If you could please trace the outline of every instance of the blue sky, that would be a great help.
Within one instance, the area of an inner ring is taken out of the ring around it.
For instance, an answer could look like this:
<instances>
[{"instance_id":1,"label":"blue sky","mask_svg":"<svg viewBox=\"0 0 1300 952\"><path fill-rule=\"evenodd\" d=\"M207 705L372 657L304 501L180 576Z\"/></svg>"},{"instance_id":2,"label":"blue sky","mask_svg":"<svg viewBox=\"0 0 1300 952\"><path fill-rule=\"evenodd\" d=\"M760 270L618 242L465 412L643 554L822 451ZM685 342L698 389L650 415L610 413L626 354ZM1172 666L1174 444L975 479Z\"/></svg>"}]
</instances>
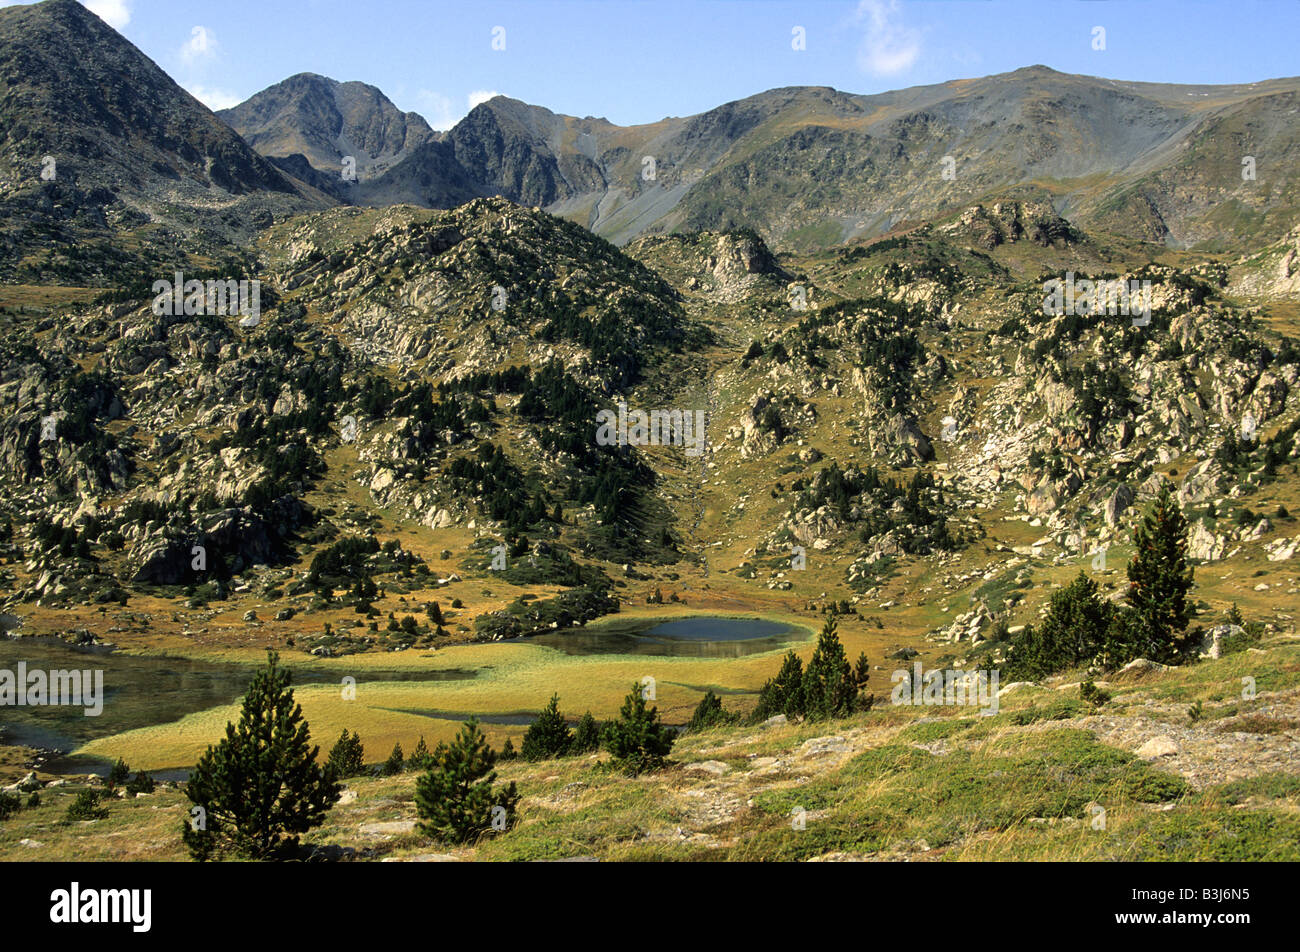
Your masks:
<instances>
[{"instance_id":1,"label":"blue sky","mask_svg":"<svg viewBox=\"0 0 1300 952\"><path fill-rule=\"evenodd\" d=\"M1300 4L1293 0L1111 0L1105 3L1080 0L805 0L797 3L772 0L509 0L505 2L443 2L412 0L83 0L184 86L214 108L231 105L296 72L308 71L375 84L402 108L421 112L436 128L447 128L478 101L498 92L561 112L629 124L694 113L774 87L808 84L866 93L1001 72L1039 62L1062 71L1121 79L1189 83L1248 82L1300 73L1295 44L1300 31ZM493 49L493 30L504 27L504 50ZM1094 27L1104 27L1104 49L1094 49ZM795 27L803 28L805 49L795 50Z\"/></svg>"}]
</instances>

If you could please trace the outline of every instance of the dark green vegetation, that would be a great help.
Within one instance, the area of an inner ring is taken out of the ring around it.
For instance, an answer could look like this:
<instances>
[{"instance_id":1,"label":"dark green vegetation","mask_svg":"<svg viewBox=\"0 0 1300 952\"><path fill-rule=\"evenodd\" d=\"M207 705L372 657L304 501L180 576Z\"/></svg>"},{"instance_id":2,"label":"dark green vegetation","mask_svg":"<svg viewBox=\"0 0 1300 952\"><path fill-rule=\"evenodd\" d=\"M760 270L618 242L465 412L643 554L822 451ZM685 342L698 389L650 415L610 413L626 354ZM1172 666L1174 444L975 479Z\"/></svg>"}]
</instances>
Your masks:
<instances>
[{"instance_id":1,"label":"dark green vegetation","mask_svg":"<svg viewBox=\"0 0 1300 952\"><path fill-rule=\"evenodd\" d=\"M320 823L341 794L329 771L316 765L319 748L310 745L310 732L299 705L294 701L289 670L279 666L277 653L270 652L266 667L256 674L243 703L239 724L228 724L224 740L206 752L192 771L184 791L195 806L184 822L183 840L195 859L208 860L227 854L262 859L290 856L296 850L299 836Z\"/></svg>"},{"instance_id":2,"label":"dark green vegetation","mask_svg":"<svg viewBox=\"0 0 1300 952\"><path fill-rule=\"evenodd\" d=\"M520 755L529 760L539 760L568 754L574 746L575 737L558 710L558 695L553 695L547 706L530 726L523 739L520 750Z\"/></svg>"},{"instance_id":3,"label":"dark green vegetation","mask_svg":"<svg viewBox=\"0 0 1300 952\"><path fill-rule=\"evenodd\" d=\"M1186 558L1187 525L1167 483L1135 530L1135 553L1128 566L1127 604L1120 608L1100 598L1098 584L1083 572L1069 585L1052 596L1047 615L1039 626L1029 625L1012 641L1005 673L1009 680L1036 680L1056 672L1095 662L1104 670L1113 670L1138 657L1164 664L1177 664L1186 661L1200 643L1201 629L1187 630L1192 617L1189 595L1193 586L1194 570Z\"/></svg>"},{"instance_id":4,"label":"dark green vegetation","mask_svg":"<svg viewBox=\"0 0 1300 952\"><path fill-rule=\"evenodd\" d=\"M673 745L675 732L660 722L656 707L647 707L644 687L636 683L626 698L620 710L619 717L606 726L603 738L604 748L608 750L616 767L633 776L661 768Z\"/></svg>"},{"instance_id":5,"label":"dark green vegetation","mask_svg":"<svg viewBox=\"0 0 1300 952\"><path fill-rule=\"evenodd\" d=\"M450 745L440 743L432 754L430 767L417 779L415 799L417 813L421 821L416 828L424 835L447 843L466 843L491 831L504 832L514 825L519 797L513 782L497 787L494 769L497 758L474 720L469 720Z\"/></svg>"},{"instance_id":6,"label":"dark green vegetation","mask_svg":"<svg viewBox=\"0 0 1300 952\"><path fill-rule=\"evenodd\" d=\"M778 675L764 684L751 720L761 721L773 716L804 717L815 720L846 716L860 710L870 710L875 696L864 693L869 676L869 663L863 654L854 666L849 663L837 633L837 620L831 616L824 624L814 653L806 668L797 654L791 651L786 654Z\"/></svg>"},{"instance_id":7,"label":"dark green vegetation","mask_svg":"<svg viewBox=\"0 0 1300 952\"><path fill-rule=\"evenodd\" d=\"M325 767L325 773L330 779L338 781L361 775L366 772L364 761L364 748L358 735L355 731L350 735L345 728L339 739L331 749Z\"/></svg>"}]
</instances>

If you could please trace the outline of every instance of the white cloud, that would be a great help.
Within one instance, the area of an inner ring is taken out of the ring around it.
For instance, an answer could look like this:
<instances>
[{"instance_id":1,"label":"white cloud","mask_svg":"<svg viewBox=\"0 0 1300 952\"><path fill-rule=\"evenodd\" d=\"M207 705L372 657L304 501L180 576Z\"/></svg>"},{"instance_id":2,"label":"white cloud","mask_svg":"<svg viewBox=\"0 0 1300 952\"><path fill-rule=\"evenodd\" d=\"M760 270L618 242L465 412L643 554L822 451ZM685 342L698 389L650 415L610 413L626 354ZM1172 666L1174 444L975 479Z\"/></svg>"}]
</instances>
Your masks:
<instances>
[{"instance_id":1,"label":"white cloud","mask_svg":"<svg viewBox=\"0 0 1300 952\"><path fill-rule=\"evenodd\" d=\"M497 91L481 90L477 90L469 93L467 97L468 107L471 111L479 105L488 101L493 98L502 94Z\"/></svg>"},{"instance_id":2,"label":"white cloud","mask_svg":"<svg viewBox=\"0 0 1300 952\"><path fill-rule=\"evenodd\" d=\"M113 28L119 31L129 23L131 18L130 0L82 0L84 6Z\"/></svg>"},{"instance_id":3,"label":"white cloud","mask_svg":"<svg viewBox=\"0 0 1300 952\"><path fill-rule=\"evenodd\" d=\"M183 45L180 52L181 58L187 63L192 63L215 56L218 44L215 34L207 27L197 25L192 28L190 40Z\"/></svg>"},{"instance_id":4,"label":"white cloud","mask_svg":"<svg viewBox=\"0 0 1300 952\"><path fill-rule=\"evenodd\" d=\"M858 66L864 70L878 76L898 74L909 69L919 57L921 50L921 33L902 24L897 0L861 0L856 12L855 20L866 24L867 31L858 52Z\"/></svg>"},{"instance_id":5,"label":"white cloud","mask_svg":"<svg viewBox=\"0 0 1300 952\"><path fill-rule=\"evenodd\" d=\"M214 111L232 107L244 101L243 97L225 90L199 85L191 85L185 87L188 92L210 109Z\"/></svg>"},{"instance_id":6,"label":"white cloud","mask_svg":"<svg viewBox=\"0 0 1300 952\"><path fill-rule=\"evenodd\" d=\"M476 90L467 94L464 107L458 108L451 97L442 93L427 89L421 89L413 96L414 110L423 116L432 129L440 132L449 130L459 122L470 111L479 105L501 94L493 90ZM400 94L395 94L395 101L402 98ZM407 104L400 108L408 108Z\"/></svg>"},{"instance_id":7,"label":"white cloud","mask_svg":"<svg viewBox=\"0 0 1300 952\"><path fill-rule=\"evenodd\" d=\"M416 96L416 111L420 113L435 131L445 131L453 127L459 118L453 110L451 98L434 91L421 89Z\"/></svg>"}]
</instances>

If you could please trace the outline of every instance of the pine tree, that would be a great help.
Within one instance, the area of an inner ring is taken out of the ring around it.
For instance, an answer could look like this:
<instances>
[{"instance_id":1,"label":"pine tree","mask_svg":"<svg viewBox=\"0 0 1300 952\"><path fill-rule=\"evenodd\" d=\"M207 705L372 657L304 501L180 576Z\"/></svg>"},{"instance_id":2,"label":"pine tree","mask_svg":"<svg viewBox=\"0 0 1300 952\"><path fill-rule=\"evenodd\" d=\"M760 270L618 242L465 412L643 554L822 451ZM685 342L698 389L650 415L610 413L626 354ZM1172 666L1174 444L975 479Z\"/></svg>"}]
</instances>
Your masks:
<instances>
[{"instance_id":1,"label":"pine tree","mask_svg":"<svg viewBox=\"0 0 1300 952\"><path fill-rule=\"evenodd\" d=\"M517 759L519 755L514 746L511 738L507 737L499 757L500 761L507 761Z\"/></svg>"},{"instance_id":2,"label":"pine tree","mask_svg":"<svg viewBox=\"0 0 1300 952\"><path fill-rule=\"evenodd\" d=\"M870 711L874 705L875 698L874 694L866 691L870 678L870 663L865 652L861 652L854 666L853 679L857 688L857 696L856 707L862 711Z\"/></svg>"},{"instance_id":3,"label":"pine tree","mask_svg":"<svg viewBox=\"0 0 1300 952\"><path fill-rule=\"evenodd\" d=\"M686 728L689 731L696 731L719 725L728 723L735 718L723 708L720 698L712 690L708 690L696 707Z\"/></svg>"},{"instance_id":4,"label":"pine tree","mask_svg":"<svg viewBox=\"0 0 1300 952\"><path fill-rule=\"evenodd\" d=\"M123 759L119 758L110 770L105 782L107 788L111 790L127 782L130 776L130 771L129 767Z\"/></svg>"},{"instance_id":5,"label":"pine tree","mask_svg":"<svg viewBox=\"0 0 1300 952\"><path fill-rule=\"evenodd\" d=\"M865 689L870 679L870 662L865 652L861 652L854 666L854 680L859 690Z\"/></svg>"},{"instance_id":6,"label":"pine tree","mask_svg":"<svg viewBox=\"0 0 1300 952\"><path fill-rule=\"evenodd\" d=\"M599 749L601 741L601 729L591 712L587 711L580 720L575 730L571 751L576 754L593 752Z\"/></svg>"},{"instance_id":7,"label":"pine tree","mask_svg":"<svg viewBox=\"0 0 1300 952\"><path fill-rule=\"evenodd\" d=\"M406 769L415 771L428 769L432 762L432 756L428 748L423 735L421 735L419 742L406 763Z\"/></svg>"},{"instance_id":8,"label":"pine tree","mask_svg":"<svg viewBox=\"0 0 1300 952\"><path fill-rule=\"evenodd\" d=\"M547 706L529 728L522 739L521 754L527 760L534 761L567 755L573 742L573 736L558 708L558 695L554 693Z\"/></svg>"},{"instance_id":9,"label":"pine tree","mask_svg":"<svg viewBox=\"0 0 1300 952\"><path fill-rule=\"evenodd\" d=\"M628 773L634 775L661 767L674 742L674 732L659 721L656 707L647 709L641 685L635 684L622 705L619 718L606 726L604 738L605 746L612 756L614 763Z\"/></svg>"},{"instance_id":10,"label":"pine tree","mask_svg":"<svg viewBox=\"0 0 1300 952\"><path fill-rule=\"evenodd\" d=\"M1193 615L1188 595L1194 583L1194 569L1186 560L1187 524L1169 484L1165 481L1152 508L1143 518L1134 533L1135 552L1128 566L1129 589L1127 595L1129 608L1111 632L1106 660L1110 666L1117 666L1139 657L1165 664L1179 663L1189 654L1198 639L1198 633L1187 634L1187 627Z\"/></svg>"},{"instance_id":11,"label":"pine tree","mask_svg":"<svg viewBox=\"0 0 1300 952\"><path fill-rule=\"evenodd\" d=\"M104 793L98 790L84 789L79 791L73 803L69 804L65 812L65 820L70 821L95 820L106 818L109 812L100 804Z\"/></svg>"},{"instance_id":12,"label":"pine tree","mask_svg":"<svg viewBox=\"0 0 1300 952\"><path fill-rule=\"evenodd\" d=\"M494 767L497 758L474 719L465 722L452 744L439 743L432 755L432 765L416 781L416 809L421 821L417 828L421 834L448 843L468 842L489 831L509 828L514 823L516 807L520 798L513 782L500 787L494 786L496 778Z\"/></svg>"},{"instance_id":13,"label":"pine tree","mask_svg":"<svg viewBox=\"0 0 1300 952\"><path fill-rule=\"evenodd\" d=\"M339 739L329 753L325 770L332 780L340 780L364 774L364 748L357 733L353 732L350 736L345 728Z\"/></svg>"},{"instance_id":14,"label":"pine tree","mask_svg":"<svg viewBox=\"0 0 1300 952\"><path fill-rule=\"evenodd\" d=\"M392 776L402 773L404 769L404 754L400 742L397 742L383 766L383 774L387 776Z\"/></svg>"},{"instance_id":15,"label":"pine tree","mask_svg":"<svg viewBox=\"0 0 1300 952\"><path fill-rule=\"evenodd\" d=\"M340 790L316 762L320 748L310 745L310 730L290 687L290 671L278 665L278 653L270 651L267 666L256 673L244 699L238 724L227 723L225 738L215 747L210 746L193 769L185 788L188 798L200 809L184 819L183 839L194 858L203 860L229 851L249 858L270 858L296 849L299 835L323 822L325 814L339 798Z\"/></svg>"},{"instance_id":16,"label":"pine tree","mask_svg":"<svg viewBox=\"0 0 1300 952\"><path fill-rule=\"evenodd\" d=\"M754 721L762 721L774 716L783 714L789 717L797 716L803 714L803 692L802 687L803 667L801 659L791 649L785 656L777 677L766 682L760 691L759 699L752 717Z\"/></svg>"},{"instance_id":17,"label":"pine tree","mask_svg":"<svg viewBox=\"0 0 1300 952\"><path fill-rule=\"evenodd\" d=\"M126 784L126 791L128 795L134 796L141 793L149 794L154 792L156 786L156 782L148 772L142 770L136 773L134 777Z\"/></svg>"},{"instance_id":18,"label":"pine tree","mask_svg":"<svg viewBox=\"0 0 1300 952\"><path fill-rule=\"evenodd\" d=\"M1047 613L1039 626L1028 626L1013 639L1005 673L1007 679L1036 681L1053 674L1088 662L1105 650L1115 619L1115 607L1100 597L1098 584L1081 571L1070 584L1052 595Z\"/></svg>"},{"instance_id":19,"label":"pine tree","mask_svg":"<svg viewBox=\"0 0 1300 952\"><path fill-rule=\"evenodd\" d=\"M847 716L855 710L858 690L853 671L837 633L837 620L833 616L825 622L813 655L802 676L803 712L806 717L816 719Z\"/></svg>"}]
</instances>

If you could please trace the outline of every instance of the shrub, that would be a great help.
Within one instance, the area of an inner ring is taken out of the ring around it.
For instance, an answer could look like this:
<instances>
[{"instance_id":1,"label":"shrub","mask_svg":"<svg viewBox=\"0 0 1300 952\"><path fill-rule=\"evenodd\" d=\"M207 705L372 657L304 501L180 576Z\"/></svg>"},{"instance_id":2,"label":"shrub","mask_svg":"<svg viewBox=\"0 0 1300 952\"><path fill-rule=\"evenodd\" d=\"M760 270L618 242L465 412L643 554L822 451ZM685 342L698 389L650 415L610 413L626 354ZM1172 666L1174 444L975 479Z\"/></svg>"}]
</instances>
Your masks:
<instances>
[{"instance_id":1,"label":"shrub","mask_svg":"<svg viewBox=\"0 0 1300 952\"><path fill-rule=\"evenodd\" d=\"M148 794L153 793L156 787L156 783L149 773L145 771L139 771L135 775L126 785L126 792L132 796L142 793Z\"/></svg>"},{"instance_id":2,"label":"shrub","mask_svg":"<svg viewBox=\"0 0 1300 952\"><path fill-rule=\"evenodd\" d=\"M497 788L494 767L497 757L488 745L474 718L466 722L450 746L440 742L432 755L432 765L416 782L416 809L421 821L417 828L421 834L444 842L465 843L493 829L500 831L513 825L519 797L513 782Z\"/></svg>"},{"instance_id":3,"label":"shrub","mask_svg":"<svg viewBox=\"0 0 1300 952\"><path fill-rule=\"evenodd\" d=\"M255 675L244 699L238 724L227 723L225 738L215 747L210 746L196 765L185 787L187 796L202 812L192 811L183 823L183 840L194 858L204 860L226 851L253 858L269 858L296 849L299 835L323 822L326 812L339 799L340 789L317 763L319 747L310 746L310 730L290 687L291 673L278 665L278 654L270 651L267 665Z\"/></svg>"},{"instance_id":4,"label":"shrub","mask_svg":"<svg viewBox=\"0 0 1300 952\"><path fill-rule=\"evenodd\" d=\"M657 708L647 708L641 685L635 684L622 705L619 718L605 727L604 743L616 766L632 776L661 767L674 742L674 733L659 721Z\"/></svg>"},{"instance_id":5,"label":"shrub","mask_svg":"<svg viewBox=\"0 0 1300 952\"><path fill-rule=\"evenodd\" d=\"M1192 789L1182 778L1151 770L1131 774L1123 781L1123 791L1125 796L1140 803L1166 803L1180 798L1192 793Z\"/></svg>"},{"instance_id":6,"label":"shrub","mask_svg":"<svg viewBox=\"0 0 1300 952\"><path fill-rule=\"evenodd\" d=\"M108 812L101 804L102 792L97 790L83 789L78 794L73 803L68 806L65 815L67 821L97 820L107 817Z\"/></svg>"},{"instance_id":7,"label":"shrub","mask_svg":"<svg viewBox=\"0 0 1300 952\"><path fill-rule=\"evenodd\" d=\"M1111 696L1109 693L1097 687L1091 678L1082 682L1080 686L1080 698L1084 703L1089 704L1095 707L1101 707L1110 700Z\"/></svg>"},{"instance_id":8,"label":"shrub","mask_svg":"<svg viewBox=\"0 0 1300 952\"><path fill-rule=\"evenodd\" d=\"M6 793L0 792L0 821L4 820L18 811L21 806L20 800L17 796Z\"/></svg>"},{"instance_id":9,"label":"shrub","mask_svg":"<svg viewBox=\"0 0 1300 952\"><path fill-rule=\"evenodd\" d=\"M109 789L113 789L120 785L124 784L130 776L130 769L123 759L119 758L110 770L106 778L106 785Z\"/></svg>"}]
</instances>

